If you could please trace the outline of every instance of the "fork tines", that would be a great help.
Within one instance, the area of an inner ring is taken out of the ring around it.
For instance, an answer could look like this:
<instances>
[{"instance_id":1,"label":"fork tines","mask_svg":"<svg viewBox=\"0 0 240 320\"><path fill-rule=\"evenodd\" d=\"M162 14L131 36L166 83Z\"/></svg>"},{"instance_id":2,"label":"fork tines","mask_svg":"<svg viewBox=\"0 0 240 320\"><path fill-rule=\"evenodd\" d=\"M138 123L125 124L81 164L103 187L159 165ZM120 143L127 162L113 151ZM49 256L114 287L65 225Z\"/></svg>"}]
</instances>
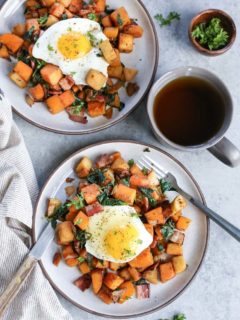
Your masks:
<instances>
[{"instance_id":1,"label":"fork tines","mask_svg":"<svg viewBox=\"0 0 240 320\"><path fill-rule=\"evenodd\" d=\"M143 155L140 160L137 161L137 163L141 168L145 167L149 170L153 169L160 178L162 178L166 176L168 172L163 169L157 162L153 160L149 157L147 155Z\"/></svg>"}]
</instances>

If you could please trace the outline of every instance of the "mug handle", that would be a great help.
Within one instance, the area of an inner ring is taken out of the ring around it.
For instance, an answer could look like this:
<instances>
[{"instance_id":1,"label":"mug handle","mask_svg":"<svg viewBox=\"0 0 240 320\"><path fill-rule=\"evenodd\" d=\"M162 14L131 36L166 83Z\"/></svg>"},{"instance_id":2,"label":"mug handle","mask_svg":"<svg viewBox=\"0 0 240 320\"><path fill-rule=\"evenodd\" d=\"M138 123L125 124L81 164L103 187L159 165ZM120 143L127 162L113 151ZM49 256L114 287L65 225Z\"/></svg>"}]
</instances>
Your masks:
<instances>
[{"instance_id":1,"label":"mug handle","mask_svg":"<svg viewBox=\"0 0 240 320\"><path fill-rule=\"evenodd\" d=\"M235 167L239 165L240 163L240 150L229 140L225 137L223 137L218 143L208 149L208 151L225 164L231 167Z\"/></svg>"}]
</instances>

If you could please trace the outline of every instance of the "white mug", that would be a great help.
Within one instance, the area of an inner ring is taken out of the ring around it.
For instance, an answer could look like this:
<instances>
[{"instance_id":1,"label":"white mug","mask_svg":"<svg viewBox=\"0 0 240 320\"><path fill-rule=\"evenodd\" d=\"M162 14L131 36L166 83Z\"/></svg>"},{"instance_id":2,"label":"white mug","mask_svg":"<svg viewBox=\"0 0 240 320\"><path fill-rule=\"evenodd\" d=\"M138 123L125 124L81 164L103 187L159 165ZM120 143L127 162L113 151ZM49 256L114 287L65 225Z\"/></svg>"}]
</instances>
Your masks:
<instances>
[{"instance_id":1,"label":"white mug","mask_svg":"<svg viewBox=\"0 0 240 320\"><path fill-rule=\"evenodd\" d=\"M188 67L181 67L173 70L167 73L157 80L150 90L147 103L147 110L154 134L159 141L165 145L183 151L192 151L206 149L228 166L234 167L240 164L240 152L235 145L224 136L230 125L232 120L233 110L233 105L231 96L229 91L225 85L216 75L205 69L190 66ZM184 146L176 143L168 139L157 126L154 116L154 102L157 95L167 84L176 79L189 76L207 80L213 84L221 93L223 97L225 112L224 120L222 125L218 132L208 140L202 144L190 146Z\"/></svg>"}]
</instances>

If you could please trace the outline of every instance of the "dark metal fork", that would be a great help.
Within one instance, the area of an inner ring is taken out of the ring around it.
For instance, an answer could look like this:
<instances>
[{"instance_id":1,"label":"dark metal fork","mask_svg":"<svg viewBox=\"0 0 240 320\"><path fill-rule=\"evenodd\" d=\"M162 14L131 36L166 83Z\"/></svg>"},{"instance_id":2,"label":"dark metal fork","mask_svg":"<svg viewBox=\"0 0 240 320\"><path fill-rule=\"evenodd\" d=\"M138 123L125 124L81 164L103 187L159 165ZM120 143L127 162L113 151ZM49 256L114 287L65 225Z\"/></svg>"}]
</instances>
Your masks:
<instances>
[{"instance_id":1,"label":"dark metal fork","mask_svg":"<svg viewBox=\"0 0 240 320\"><path fill-rule=\"evenodd\" d=\"M145 167L150 170L153 169L159 178L163 179L171 185L175 190L203 212L207 216L221 227L233 237L240 242L240 229L239 229L230 223L212 210L180 188L174 175L164 169L155 161L146 155L144 155L141 159L136 162L141 168Z\"/></svg>"}]
</instances>

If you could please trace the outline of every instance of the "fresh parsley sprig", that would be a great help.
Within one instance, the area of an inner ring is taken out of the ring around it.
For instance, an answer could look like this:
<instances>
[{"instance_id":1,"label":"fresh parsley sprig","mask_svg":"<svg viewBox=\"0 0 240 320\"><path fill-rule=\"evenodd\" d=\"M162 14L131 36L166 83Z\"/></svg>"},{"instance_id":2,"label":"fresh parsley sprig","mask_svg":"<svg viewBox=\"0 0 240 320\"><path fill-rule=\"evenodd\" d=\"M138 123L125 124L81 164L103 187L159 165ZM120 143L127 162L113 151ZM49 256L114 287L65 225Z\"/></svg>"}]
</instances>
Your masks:
<instances>
[{"instance_id":1,"label":"fresh parsley sprig","mask_svg":"<svg viewBox=\"0 0 240 320\"><path fill-rule=\"evenodd\" d=\"M159 23L160 27L171 25L171 24L173 20L177 20L179 21L181 17L180 14L174 11L171 11L165 19L162 14L157 14L156 13L155 18Z\"/></svg>"}]
</instances>

